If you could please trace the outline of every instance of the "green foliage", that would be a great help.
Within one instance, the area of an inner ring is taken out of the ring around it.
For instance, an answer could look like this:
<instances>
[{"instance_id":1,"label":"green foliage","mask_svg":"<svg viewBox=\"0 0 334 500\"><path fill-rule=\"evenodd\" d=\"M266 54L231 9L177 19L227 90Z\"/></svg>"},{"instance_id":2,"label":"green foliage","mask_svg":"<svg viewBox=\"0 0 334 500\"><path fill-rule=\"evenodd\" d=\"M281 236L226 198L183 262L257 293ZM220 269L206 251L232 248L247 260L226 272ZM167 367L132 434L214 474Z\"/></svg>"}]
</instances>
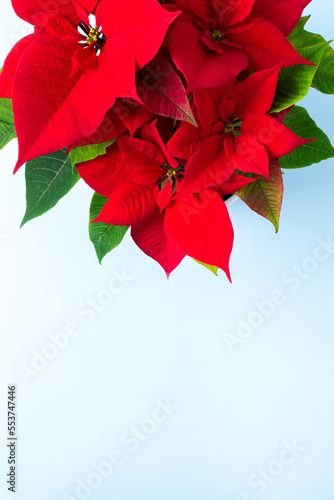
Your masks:
<instances>
[{"instance_id":1,"label":"green foliage","mask_svg":"<svg viewBox=\"0 0 334 500\"><path fill-rule=\"evenodd\" d=\"M214 275L218 276L218 267L206 264L199 261L195 259L193 259L194 261L203 266L213 273Z\"/></svg>"},{"instance_id":2,"label":"green foliage","mask_svg":"<svg viewBox=\"0 0 334 500\"><path fill-rule=\"evenodd\" d=\"M111 145L115 140L99 144L93 144L87 145L80 147L75 148L69 152L69 156L73 165L85 162L97 158L98 156L106 154L106 148Z\"/></svg>"},{"instance_id":3,"label":"green foliage","mask_svg":"<svg viewBox=\"0 0 334 500\"><path fill-rule=\"evenodd\" d=\"M89 234L91 242L94 244L95 249L99 262L101 263L104 257L121 243L128 229L128 226L114 226L99 222L91 222L97 218L106 202L107 198L95 193L92 199L90 210L90 217Z\"/></svg>"},{"instance_id":4,"label":"green foliage","mask_svg":"<svg viewBox=\"0 0 334 500\"><path fill-rule=\"evenodd\" d=\"M283 182L281 170L277 162L270 165L270 179L262 177L238 190L236 193L252 210L270 221L274 225L276 232L278 232L279 226L279 221L283 195Z\"/></svg>"},{"instance_id":5,"label":"green foliage","mask_svg":"<svg viewBox=\"0 0 334 500\"><path fill-rule=\"evenodd\" d=\"M305 109L299 106L295 106L285 118L284 123L288 128L301 137L307 139L317 138L315 140L299 147L290 153L280 158L279 162L282 168L302 168L327 159L334 157L334 149L325 133L317 127L316 123L312 120Z\"/></svg>"},{"instance_id":6,"label":"green foliage","mask_svg":"<svg viewBox=\"0 0 334 500\"><path fill-rule=\"evenodd\" d=\"M325 94L334 94L334 51L329 45L323 53L321 61L314 76L312 86L319 91Z\"/></svg>"},{"instance_id":7,"label":"green foliage","mask_svg":"<svg viewBox=\"0 0 334 500\"><path fill-rule=\"evenodd\" d=\"M25 171L26 183L26 199L27 203L26 212L22 222L21 227L29 221L45 213L55 206L61 198L67 194L80 178L76 170L73 171L70 158L66 154L64 149L60 151L37 158L26 163Z\"/></svg>"},{"instance_id":8,"label":"green foliage","mask_svg":"<svg viewBox=\"0 0 334 500\"><path fill-rule=\"evenodd\" d=\"M16 135L14 123L14 119L12 109L12 104L10 99L0 98L0 149L2 149L14 138L16 138Z\"/></svg>"},{"instance_id":9,"label":"green foliage","mask_svg":"<svg viewBox=\"0 0 334 500\"><path fill-rule=\"evenodd\" d=\"M303 17L299 22L295 29L288 38L291 43L302 57L313 63L313 65L300 64L288 67L281 70L279 76L276 94L271 111L278 112L285 109L298 102L306 96L312 83L318 67L321 62L326 50L330 42L326 42L320 35L315 34L305 31L304 26L310 17Z\"/></svg>"}]
</instances>

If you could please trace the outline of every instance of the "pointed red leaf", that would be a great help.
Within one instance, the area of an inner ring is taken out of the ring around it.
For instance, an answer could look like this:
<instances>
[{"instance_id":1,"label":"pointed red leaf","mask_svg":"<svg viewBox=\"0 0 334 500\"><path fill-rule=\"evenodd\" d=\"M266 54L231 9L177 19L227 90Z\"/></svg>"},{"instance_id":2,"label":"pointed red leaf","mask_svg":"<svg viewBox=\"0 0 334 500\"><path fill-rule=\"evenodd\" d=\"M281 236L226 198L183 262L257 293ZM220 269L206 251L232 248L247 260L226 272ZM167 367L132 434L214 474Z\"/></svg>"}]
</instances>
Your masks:
<instances>
[{"instance_id":1,"label":"pointed red leaf","mask_svg":"<svg viewBox=\"0 0 334 500\"><path fill-rule=\"evenodd\" d=\"M170 154L177 158L184 159L189 159L196 151L204 145L205 139L200 128L197 128L190 124L186 123L182 124L174 134L167 144L167 147Z\"/></svg>"},{"instance_id":2,"label":"pointed red leaf","mask_svg":"<svg viewBox=\"0 0 334 500\"><path fill-rule=\"evenodd\" d=\"M235 155L233 158L234 167L242 172L258 174L268 177L269 173L269 160L267 151L263 144L259 141L245 135L242 135L234 138L235 150Z\"/></svg>"},{"instance_id":3,"label":"pointed red leaf","mask_svg":"<svg viewBox=\"0 0 334 500\"><path fill-rule=\"evenodd\" d=\"M233 243L233 229L226 206L219 195L213 189L209 189L194 196L194 199L190 201L181 199L171 202L166 211L165 228L167 236L175 245L192 258L209 265L216 266L224 270L230 280L229 261Z\"/></svg>"},{"instance_id":4,"label":"pointed red leaf","mask_svg":"<svg viewBox=\"0 0 334 500\"><path fill-rule=\"evenodd\" d=\"M129 226L140 222L151 216L156 212L157 208L156 200L159 190L157 186L152 186L148 187L144 185L131 182L123 182L116 187L107 201L98 217L92 222L102 222L107 224Z\"/></svg>"},{"instance_id":5,"label":"pointed red leaf","mask_svg":"<svg viewBox=\"0 0 334 500\"><path fill-rule=\"evenodd\" d=\"M203 133L208 134L209 133L213 124L219 119L217 111L217 102L215 101L212 89L198 89L193 92L194 100L198 113L200 122L203 128Z\"/></svg>"},{"instance_id":6,"label":"pointed red leaf","mask_svg":"<svg viewBox=\"0 0 334 500\"><path fill-rule=\"evenodd\" d=\"M124 124L129 131L131 136L139 129L144 125L153 117L153 113L143 108L143 107L128 103L121 99L118 99L114 107L115 112L119 118Z\"/></svg>"},{"instance_id":7,"label":"pointed red leaf","mask_svg":"<svg viewBox=\"0 0 334 500\"><path fill-rule=\"evenodd\" d=\"M170 154L165 145L158 131L156 124L158 120L153 120L155 121L148 124L142 127L141 134L141 138L154 144L159 148L167 161L168 164L173 168L178 168L179 162Z\"/></svg>"},{"instance_id":8,"label":"pointed red leaf","mask_svg":"<svg viewBox=\"0 0 334 500\"><path fill-rule=\"evenodd\" d=\"M290 34L297 24L305 7L312 1L310 0L255 0L254 6L252 10L251 15L256 17L260 17L270 22L276 26L287 36Z\"/></svg>"},{"instance_id":9,"label":"pointed red leaf","mask_svg":"<svg viewBox=\"0 0 334 500\"><path fill-rule=\"evenodd\" d=\"M65 17L74 24L78 24L80 20L70 0L12 0L13 7L16 13L20 18L34 26L44 26L53 15L59 15Z\"/></svg>"},{"instance_id":10,"label":"pointed red leaf","mask_svg":"<svg viewBox=\"0 0 334 500\"><path fill-rule=\"evenodd\" d=\"M79 174L88 185L97 193L108 198L110 197L112 192L118 185L124 181L131 181L132 179L133 166L125 163L122 158L116 141L114 144L107 148L107 153L92 160L76 165Z\"/></svg>"},{"instance_id":11,"label":"pointed red leaf","mask_svg":"<svg viewBox=\"0 0 334 500\"><path fill-rule=\"evenodd\" d=\"M74 144L68 148L68 152L75 148L80 147L108 142L113 140L121 135L126 132L126 127L121 121L116 114L113 107L106 114L101 124L95 132L90 136L85 139Z\"/></svg>"},{"instance_id":12,"label":"pointed red leaf","mask_svg":"<svg viewBox=\"0 0 334 500\"><path fill-rule=\"evenodd\" d=\"M100 54L97 58L97 67L94 76L94 84L97 91L104 95L117 98L120 97L130 97L138 101L135 79L135 61L133 51L129 42L117 37L112 37L107 40L102 49Z\"/></svg>"},{"instance_id":13,"label":"pointed red leaf","mask_svg":"<svg viewBox=\"0 0 334 500\"><path fill-rule=\"evenodd\" d=\"M113 99L104 97L96 92L91 79L86 72L79 77L68 78L72 68L72 57L78 45L52 37L38 38L27 48L22 56L13 80L13 108L16 130L19 141L19 159L17 163L16 170L28 160L59 150L87 137L94 133L102 121L106 112L113 105Z\"/></svg>"},{"instance_id":14,"label":"pointed red leaf","mask_svg":"<svg viewBox=\"0 0 334 500\"><path fill-rule=\"evenodd\" d=\"M190 11L191 12L200 19L208 19L212 16L213 10L211 5L209 1L201 0L192 0L190 3L189 0L177 0L177 4Z\"/></svg>"},{"instance_id":15,"label":"pointed red leaf","mask_svg":"<svg viewBox=\"0 0 334 500\"><path fill-rule=\"evenodd\" d=\"M226 182L215 188L215 190L220 196L224 196L232 194L239 190L245 186L253 182L259 178L251 178L245 177L239 174L233 174L230 179Z\"/></svg>"},{"instance_id":16,"label":"pointed red leaf","mask_svg":"<svg viewBox=\"0 0 334 500\"><path fill-rule=\"evenodd\" d=\"M268 179L261 177L254 182L240 189L236 194L255 212L272 222L277 232L279 228L279 221L283 195L283 181L281 169L277 161L273 161L270 166L270 179Z\"/></svg>"},{"instance_id":17,"label":"pointed red leaf","mask_svg":"<svg viewBox=\"0 0 334 500\"><path fill-rule=\"evenodd\" d=\"M12 80L18 64L22 55L26 49L36 38L36 34L32 34L23 38L18 42L14 46L6 58L4 63L3 68L0 74L0 97L5 98L11 98L12 86Z\"/></svg>"},{"instance_id":18,"label":"pointed red leaf","mask_svg":"<svg viewBox=\"0 0 334 500\"><path fill-rule=\"evenodd\" d=\"M173 28L170 39L170 50L173 60L177 67L184 75L187 81L188 86L187 93L195 89L215 87L228 83L247 67L247 58L244 54L226 44L222 53L215 52L209 49L201 40L202 36L201 32L197 29L189 24L184 22L178 22Z\"/></svg>"},{"instance_id":19,"label":"pointed red leaf","mask_svg":"<svg viewBox=\"0 0 334 500\"><path fill-rule=\"evenodd\" d=\"M103 26L103 31L105 36L110 37L116 36L130 43L132 47L137 65L137 69L141 69L154 58L161 46L165 35L171 22L177 17L180 11L174 12L168 12L155 0L146 0L144 5L136 0L103 0L98 6L96 14L97 20L97 24Z\"/></svg>"},{"instance_id":20,"label":"pointed red leaf","mask_svg":"<svg viewBox=\"0 0 334 500\"><path fill-rule=\"evenodd\" d=\"M160 212L165 209L170 202L172 198L173 194L173 188L169 180L168 180L164 186L160 191L157 197L157 203L160 208Z\"/></svg>"},{"instance_id":21,"label":"pointed red leaf","mask_svg":"<svg viewBox=\"0 0 334 500\"><path fill-rule=\"evenodd\" d=\"M186 194L199 192L204 190L221 184L231 177L236 168L234 164L228 160L223 144L223 139L216 135L208 138L205 142L201 149L194 154L186 165L185 176L179 187L177 197L182 197Z\"/></svg>"},{"instance_id":22,"label":"pointed red leaf","mask_svg":"<svg viewBox=\"0 0 334 500\"><path fill-rule=\"evenodd\" d=\"M248 57L250 69L255 70L267 69L279 65L286 67L297 64L311 64L306 59L302 58L283 34L278 28L269 22L264 20L258 20L260 21L243 33L232 35L232 39L240 45L242 51Z\"/></svg>"},{"instance_id":23,"label":"pointed red leaf","mask_svg":"<svg viewBox=\"0 0 334 500\"><path fill-rule=\"evenodd\" d=\"M271 68L273 69L259 71L254 73L235 87L230 98L236 104L235 116L242 119L249 113L266 113L271 107L276 91L278 77L280 68Z\"/></svg>"},{"instance_id":24,"label":"pointed red leaf","mask_svg":"<svg viewBox=\"0 0 334 500\"><path fill-rule=\"evenodd\" d=\"M312 141L314 139L304 139L298 136L283 124L277 120L265 114L255 113L248 116L241 124L241 133L259 141L264 144L268 152L270 158L278 158L285 155L302 145Z\"/></svg>"},{"instance_id":25,"label":"pointed red leaf","mask_svg":"<svg viewBox=\"0 0 334 500\"><path fill-rule=\"evenodd\" d=\"M196 124L186 93L185 89L180 79L169 62L160 53L138 74L138 81L137 90L140 98L144 104L146 109L156 114L163 116Z\"/></svg>"},{"instance_id":26,"label":"pointed red leaf","mask_svg":"<svg viewBox=\"0 0 334 500\"><path fill-rule=\"evenodd\" d=\"M164 227L165 213L159 214L157 211L153 216L142 222L132 225L131 230L131 235L134 241L144 253L158 262L164 269L168 277L173 270L178 266L185 256L184 252L178 248L167 238Z\"/></svg>"}]
</instances>

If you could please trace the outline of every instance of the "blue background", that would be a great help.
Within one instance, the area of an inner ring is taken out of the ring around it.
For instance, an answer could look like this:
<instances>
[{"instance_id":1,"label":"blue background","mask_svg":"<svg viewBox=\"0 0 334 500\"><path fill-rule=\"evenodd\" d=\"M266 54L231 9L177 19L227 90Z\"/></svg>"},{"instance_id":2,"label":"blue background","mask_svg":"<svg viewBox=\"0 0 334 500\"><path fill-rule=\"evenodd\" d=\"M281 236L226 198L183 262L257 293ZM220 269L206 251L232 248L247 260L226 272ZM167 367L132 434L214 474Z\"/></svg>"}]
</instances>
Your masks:
<instances>
[{"instance_id":1,"label":"blue background","mask_svg":"<svg viewBox=\"0 0 334 500\"><path fill-rule=\"evenodd\" d=\"M229 208L235 231L235 243L231 261L232 286L222 273L218 278L187 258L168 281L159 266L142 254L129 237L99 266L87 234L90 189L81 182L51 212L19 229L25 208L24 168L13 178L12 173L18 152L15 140L0 155L0 271L1 341L0 482L1 498L13 498L6 490L6 386L13 383L18 385L18 500L73 500L78 479L87 483L95 471L93 463L107 461L114 450L119 450L123 460L109 478L104 478L98 488L87 490L86 498L97 500L169 499L201 500L329 500L334 497L333 472L334 447L333 360L333 295L334 257L333 248L318 253L319 240L334 239L333 207L334 159L300 170L284 172L285 193L279 234L275 234L271 224L255 214L239 200ZM303 103L311 116L333 141L333 98L312 90ZM1 62L15 41L27 33L27 27L16 18L8 0L0 13ZM332 1L316 0L305 10L313 15L306 28L332 39L334 7ZM75 323L78 335L68 338L68 345L32 374L34 358L46 352L51 336L70 328L69 323ZM168 398L174 405L165 421L152 427L151 417L158 404ZM137 439L136 450L124 441L124 434L144 424L143 440ZM117 281L118 293L106 291L116 273L128 275L123 284ZM267 480L259 486L260 469L268 470ZM295 455L283 450L297 443ZM100 301L97 311L91 306L93 298ZM298 279L295 266L305 267Z\"/></svg>"}]
</instances>

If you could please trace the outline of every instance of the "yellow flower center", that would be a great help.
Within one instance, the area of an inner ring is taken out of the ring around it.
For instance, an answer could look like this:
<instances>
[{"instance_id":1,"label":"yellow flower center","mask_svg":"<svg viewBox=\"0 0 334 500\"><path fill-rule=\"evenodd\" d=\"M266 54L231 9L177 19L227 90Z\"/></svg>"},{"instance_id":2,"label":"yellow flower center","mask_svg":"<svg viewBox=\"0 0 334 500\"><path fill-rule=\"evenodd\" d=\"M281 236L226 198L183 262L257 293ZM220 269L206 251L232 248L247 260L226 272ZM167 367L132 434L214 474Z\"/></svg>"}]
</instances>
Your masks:
<instances>
[{"instance_id":1,"label":"yellow flower center","mask_svg":"<svg viewBox=\"0 0 334 500\"><path fill-rule=\"evenodd\" d=\"M219 42L221 40L223 36L222 32L218 30L214 30L212 33L212 37L215 42Z\"/></svg>"},{"instance_id":2,"label":"yellow flower center","mask_svg":"<svg viewBox=\"0 0 334 500\"><path fill-rule=\"evenodd\" d=\"M176 176L177 174L177 170L173 168L169 168L168 172L167 170L167 175L170 179Z\"/></svg>"},{"instance_id":3,"label":"yellow flower center","mask_svg":"<svg viewBox=\"0 0 334 500\"><path fill-rule=\"evenodd\" d=\"M229 124L225 124L225 133L227 133L227 134L233 131L234 129L234 128L233 124L227 123Z\"/></svg>"},{"instance_id":4,"label":"yellow flower center","mask_svg":"<svg viewBox=\"0 0 334 500\"><path fill-rule=\"evenodd\" d=\"M99 40L99 33L96 29L92 28L91 28L88 36L86 40L89 44L93 42L97 43L96 42Z\"/></svg>"}]
</instances>

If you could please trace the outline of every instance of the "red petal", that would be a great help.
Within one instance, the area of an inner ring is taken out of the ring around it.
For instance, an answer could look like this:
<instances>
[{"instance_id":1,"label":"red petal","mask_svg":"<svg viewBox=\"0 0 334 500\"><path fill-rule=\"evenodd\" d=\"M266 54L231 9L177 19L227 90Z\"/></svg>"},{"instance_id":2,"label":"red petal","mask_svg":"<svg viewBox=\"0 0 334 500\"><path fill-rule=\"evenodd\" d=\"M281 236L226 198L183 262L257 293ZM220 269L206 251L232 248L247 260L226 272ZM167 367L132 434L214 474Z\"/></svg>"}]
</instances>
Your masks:
<instances>
[{"instance_id":1,"label":"red petal","mask_svg":"<svg viewBox=\"0 0 334 500\"><path fill-rule=\"evenodd\" d=\"M72 67L72 71L70 77L75 76L79 76L85 71L95 68L97 63L97 58L96 53L93 46L89 47L81 48L76 51L73 57L72 62L73 66Z\"/></svg>"},{"instance_id":2,"label":"red petal","mask_svg":"<svg viewBox=\"0 0 334 500\"><path fill-rule=\"evenodd\" d=\"M251 138L244 135L239 136L241 137L235 137L235 155L233 158L234 167L242 172L259 174L268 177L269 175L269 158L266 149L262 143L257 140Z\"/></svg>"},{"instance_id":3,"label":"red petal","mask_svg":"<svg viewBox=\"0 0 334 500\"><path fill-rule=\"evenodd\" d=\"M102 49L100 54L97 59L97 67L94 76L94 83L97 91L104 95L115 97L130 97L134 99L139 100L136 89L135 78L135 61L133 51L131 45L125 40L115 37L108 39Z\"/></svg>"},{"instance_id":4,"label":"red petal","mask_svg":"<svg viewBox=\"0 0 334 500\"><path fill-rule=\"evenodd\" d=\"M206 140L202 148L192 156L186 166L184 179L180 184L177 197L184 196L185 193L195 193L211 187L219 185L226 181L235 171L235 167L232 162L229 162L224 148L222 138L218 136L212 136Z\"/></svg>"},{"instance_id":5,"label":"red petal","mask_svg":"<svg viewBox=\"0 0 334 500\"><path fill-rule=\"evenodd\" d=\"M101 124L96 131L92 135L87 138L72 145L69 149L69 151L75 148L90 145L99 144L111 141L126 132L126 127L119 119L114 111L114 108L111 108L106 114Z\"/></svg>"},{"instance_id":6,"label":"red petal","mask_svg":"<svg viewBox=\"0 0 334 500\"><path fill-rule=\"evenodd\" d=\"M80 20L70 0L58 0L54 1L38 0L12 0L12 4L15 11L18 16L25 21L35 26L44 26L53 15L59 15L65 17L74 24L78 24Z\"/></svg>"},{"instance_id":7,"label":"red petal","mask_svg":"<svg viewBox=\"0 0 334 500\"><path fill-rule=\"evenodd\" d=\"M290 34L297 24L305 7L309 4L311 0L255 0L251 15L256 17L260 17L270 22L276 26L287 36Z\"/></svg>"},{"instance_id":8,"label":"red petal","mask_svg":"<svg viewBox=\"0 0 334 500\"><path fill-rule=\"evenodd\" d=\"M137 86L138 94L146 109L156 114L178 120L186 121L191 123L196 124L193 114L185 89L181 80L168 60L160 53L147 65L146 65L138 75L138 82Z\"/></svg>"},{"instance_id":9,"label":"red petal","mask_svg":"<svg viewBox=\"0 0 334 500\"><path fill-rule=\"evenodd\" d=\"M34 158L59 150L87 137L94 133L103 120L106 112L113 104L113 99L106 98L96 92L92 80L87 73L83 73L79 78L68 78L71 71L73 55L78 45L52 37L38 38L27 48L22 56L13 80L13 107L16 130L19 141L19 159L17 163L16 170L25 162Z\"/></svg>"},{"instance_id":10,"label":"red petal","mask_svg":"<svg viewBox=\"0 0 334 500\"><path fill-rule=\"evenodd\" d=\"M164 172L162 166L166 160L159 148L152 143L128 137L122 137L118 139L118 143L123 160L128 164L132 165L132 176L136 176L135 182L146 185L151 185L155 183L163 176Z\"/></svg>"},{"instance_id":11,"label":"red petal","mask_svg":"<svg viewBox=\"0 0 334 500\"><path fill-rule=\"evenodd\" d=\"M139 129L145 124L153 117L153 113L150 112L140 106L138 106L128 103L123 100L119 99L116 103L114 107L115 112L119 118L124 124L129 131L131 136Z\"/></svg>"},{"instance_id":12,"label":"red petal","mask_svg":"<svg viewBox=\"0 0 334 500\"><path fill-rule=\"evenodd\" d=\"M215 10L221 19L220 24L220 28L223 30L229 27L240 23L246 19L249 15L252 9L255 0L225 0L222 2L213 2Z\"/></svg>"},{"instance_id":13,"label":"red petal","mask_svg":"<svg viewBox=\"0 0 334 500\"><path fill-rule=\"evenodd\" d=\"M255 70L267 69L279 65L286 67L297 64L311 64L306 59L302 58L279 29L269 22L264 20L260 20L254 26L249 28L246 32L236 35L232 35L232 39L240 44L241 49L248 57L250 69Z\"/></svg>"},{"instance_id":14,"label":"red petal","mask_svg":"<svg viewBox=\"0 0 334 500\"><path fill-rule=\"evenodd\" d=\"M235 115L239 118L244 118L249 113L266 113L271 107L276 91L278 77L280 68L280 67L256 72L236 86L232 93L231 98L234 102L236 106Z\"/></svg>"},{"instance_id":15,"label":"red petal","mask_svg":"<svg viewBox=\"0 0 334 500\"><path fill-rule=\"evenodd\" d=\"M215 190L220 196L224 196L235 193L237 191L243 187L257 180L259 178L248 178L243 176L239 174L233 174L230 179L226 182L217 187Z\"/></svg>"},{"instance_id":16,"label":"red petal","mask_svg":"<svg viewBox=\"0 0 334 500\"><path fill-rule=\"evenodd\" d=\"M189 159L199 148L203 146L205 139L202 133L201 129L197 128L190 124L186 123L180 126L167 144L167 147L170 154L177 158L184 159Z\"/></svg>"},{"instance_id":17,"label":"red petal","mask_svg":"<svg viewBox=\"0 0 334 500\"><path fill-rule=\"evenodd\" d=\"M131 234L133 239L138 246L144 253L158 262L163 268L168 276L178 266L185 256L185 253L179 249L167 238L164 227L165 213L160 214L157 211L153 216L140 223L131 226Z\"/></svg>"},{"instance_id":18,"label":"red petal","mask_svg":"<svg viewBox=\"0 0 334 500\"><path fill-rule=\"evenodd\" d=\"M191 12L197 17L200 19L208 19L212 16L213 12L212 6L209 4L211 3L204 0L192 0L190 3L189 0L177 0L177 4L181 6Z\"/></svg>"},{"instance_id":19,"label":"red petal","mask_svg":"<svg viewBox=\"0 0 334 500\"><path fill-rule=\"evenodd\" d=\"M226 206L218 194L212 188L196 195L193 201L188 201L180 199L171 202L166 211L165 228L167 236L175 245L192 258L210 265L216 266L224 270L230 280L229 261L233 243L233 229Z\"/></svg>"},{"instance_id":20,"label":"red petal","mask_svg":"<svg viewBox=\"0 0 334 500\"><path fill-rule=\"evenodd\" d=\"M64 17L60 15L54 15L49 17L45 19L44 25L50 34L59 38L76 43L77 42L84 41L86 37L80 34L77 29L69 20Z\"/></svg>"},{"instance_id":21,"label":"red petal","mask_svg":"<svg viewBox=\"0 0 334 500\"><path fill-rule=\"evenodd\" d=\"M235 142L237 142L237 140L234 136L233 134L227 134L225 139L224 142L224 146L227 157L229 160L235 155L236 149Z\"/></svg>"},{"instance_id":22,"label":"red petal","mask_svg":"<svg viewBox=\"0 0 334 500\"><path fill-rule=\"evenodd\" d=\"M222 54L211 51L201 40L202 35L200 31L187 23L179 22L174 27L170 39L170 51L175 64L184 75L188 84L188 92L194 89L216 87L228 83L247 67L248 62L246 56L239 51L226 45Z\"/></svg>"},{"instance_id":23,"label":"red petal","mask_svg":"<svg viewBox=\"0 0 334 500\"><path fill-rule=\"evenodd\" d=\"M159 168L159 173L163 173L160 169L166 161L166 159L160 148L151 142L146 141L131 137L121 137L118 142L124 161L135 166L153 166L156 173Z\"/></svg>"},{"instance_id":24,"label":"red petal","mask_svg":"<svg viewBox=\"0 0 334 500\"><path fill-rule=\"evenodd\" d=\"M241 129L241 133L257 140L264 144L269 154L270 158L279 158L279 157L287 154L296 148L313 140L314 139L303 139L295 134L283 124L277 120L265 114L256 113L250 115L242 122Z\"/></svg>"},{"instance_id":25,"label":"red petal","mask_svg":"<svg viewBox=\"0 0 334 500\"><path fill-rule=\"evenodd\" d=\"M211 128L213 124L217 122L219 118L217 112L217 104L211 91L212 89L208 90L204 89L199 89L194 91L194 100L196 107L198 111L200 121L205 134L209 133Z\"/></svg>"},{"instance_id":26,"label":"red petal","mask_svg":"<svg viewBox=\"0 0 334 500\"><path fill-rule=\"evenodd\" d=\"M164 210L170 202L172 198L173 193L173 189L171 184L168 179L165 185L160 191L157 197L157 203L160 208L160 211Z\"/></svg>"},{"instance_id":27,"label":"red petal","mask_svg":"<svg viewBox=\"0 0 334 500\"><path fill-rule=\"evenodd\" d=\"M80 19L84 22L89 26L90 24L88 15L92 13L94 10L97 4L100 0L71 0L72 3Z\"/></svg>"},{"instance_id":28,"label":"red petal","mask_svg":"<svg viewBox=\"0 0 334 500\"><path fill-rule=\"evenodd\" d=\"M239 117L238 113L234 113L235 109L235 105L232 97L231 100L230 100L225 97L224 97L218 108L218 112L219 116L224 122L229 122L230 118L233 113L237 116Z\"/></svg>"},{"instance_id":29,"label":"red petal","mask_svg":"<svg viewBox=\"0 0 334 500\"><path fill-rule=\"evenodd\" d=\"M12 84L12 80L18 64L22 55L26 49L32 42L36 40L36 36L34 33L23 38L18 42L15 45L10 52L5 60L2 70L0 74L0 97L5 98L11 98Z\"/></svg>"},{"instance_id":30,"label":"red petal","mask_svg":"<svg viewBox=\"0 0 334 500\"><path fill-rule=\"evenodd\" d=\"M154 144L160 149L164 156L170 166L174 168L178 168L179 162L174 158L172 156L168 151L157 129L156 125L157 119L151 123L144 126L141 131L141 136L143 140L149 141Z\"/></svg>"},{"instance_id":31,"label":"red petal","mask_svg":"<svg viewBox=\"0 0 334 500\"><path fill-rule=\"evenodd\" d=\"M99 221L107 224L128 226L140 222L153 215L157 208L156 200L159 190L157 186L152 186L148 187L144 185L131 182L123 182L116 187L99 215L94 222Z\"/></svg>"},{"instance_id":32,"label":"red petal","mask_svg":"<svg viewBox=\"0 0 334 500\"><path fill-rule=\"evenodd\" d=\"M122 158L116 141L114 144L107 148L107 153L93 160L76 165L79 174L90 187L99 194L108 198L110 197L113 190L122 182L131 180L131 175L133 170L133 166L125 163Z\"/></svg>"},{"instance_id":33,"label":"red petal","mask_svg":"<svg viewBox=\"0 0 334 500\"><path fill-rule=\"evenodd\" d=\"M104 34L108 37L116 36L129 42L132 46L137 64L137 69L141 68L151 61L158 51L162 44L165 35L171 22L178 16L179 12L168 12L155 0L146 0L144 5L136 0L105 0L99 4L97 11L97 24L102 25Z\"/></svg>"}]
</instances>

